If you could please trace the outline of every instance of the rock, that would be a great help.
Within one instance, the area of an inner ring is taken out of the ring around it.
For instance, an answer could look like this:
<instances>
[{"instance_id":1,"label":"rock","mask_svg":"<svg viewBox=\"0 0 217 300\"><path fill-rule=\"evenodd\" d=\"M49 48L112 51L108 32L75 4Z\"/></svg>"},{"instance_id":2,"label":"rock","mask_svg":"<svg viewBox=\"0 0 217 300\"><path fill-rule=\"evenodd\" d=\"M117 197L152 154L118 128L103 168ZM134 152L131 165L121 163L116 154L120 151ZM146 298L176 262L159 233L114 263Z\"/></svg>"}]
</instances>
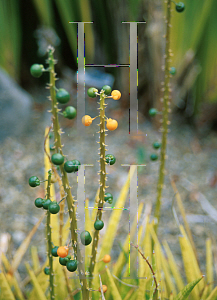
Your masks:
<instances>
[{"instance_id":1,"label":"rock","mask_svg":"<svg viewBox=\"0 0 217 300\"><path fill-rule=\"evenodd\" d=\"M31 108L33 102L32 97L15 82L4 70L0 68L0 141L3 141L6 137L11 136L17 136L21 134L28 126L30 120L30 116Z\"/></svg>"}]
</instances>

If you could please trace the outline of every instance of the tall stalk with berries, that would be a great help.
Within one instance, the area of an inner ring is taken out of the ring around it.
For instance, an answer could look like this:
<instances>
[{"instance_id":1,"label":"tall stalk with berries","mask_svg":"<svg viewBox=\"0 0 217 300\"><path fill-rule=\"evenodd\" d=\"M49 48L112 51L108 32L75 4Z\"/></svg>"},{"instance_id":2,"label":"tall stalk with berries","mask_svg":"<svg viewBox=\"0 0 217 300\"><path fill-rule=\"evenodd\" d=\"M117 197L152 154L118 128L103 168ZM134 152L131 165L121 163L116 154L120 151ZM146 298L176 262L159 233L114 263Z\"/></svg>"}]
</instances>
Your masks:
<instances>
[{"instance_id":1,"label":"tall stalk with berries","mask_svg":"<svg viewBox=\"0 0 217 300\"><path fill-rule=\"evenodd\" d=\"M82 123L86 126L90 126L93 120L99 117L100 119L98 126L99 126L99 152L100 159L99 161L100 165L100 169L99 174L100 175L99 182L99 191L98 208L94 225L95 232L94 230L92 249L91 257L90 261L89 270L90 280L89 285L91 288L93 274L96 261L97 249L99 238L99 231L104 227L104 223L102 220L103 205L105 201L111 202L113 198L111 194L105 193L105 191L108 186L106 186L106 163L110 164L114 164L116 160L112 154L105 155L106 149L105 138L106 134L105 123L108 130L113 131L118 127L118 123L116 120L106 117L105 112L105 107L108 105L104 102L106 98L111 98L115 100L119 100L122 94L117 90L112 91L110 86L104 85L99 94L97 89L93 87L88 89L88 96L94 98L98 95L100 96L99 109L99 116L92 118L88 115L85 115L82 119Z\"/></svg>"},{"instance_id":2,"label":"tall stalk with berries","mask_svg":"<svg viewBox=\"0 0 217 300\"><path fill-rule=\"evenodd\" d=\"M64 164L65 159L62 148L61 139L62 130L61 130L58 119L58 114L60 113L61 109L58 108L58 103L63 104L68 103L70 96L68 92L64 89L57 89L55 85L56 80L56 75L54 67L56 62L53 56L54 50L50 45L48 48L48 64L49 66L47 70L41 65L34 64L30 69L31 73L34 77L40 77L44 71L48 71L50 75L50 81L48 85L50 92L49 100L51 101L52 109L51 107L52 119L52 127L54 135L54 144L53 148L55 152L51 157L50 160L53 169L57 169L54 167L59 167L61 180L61 184L64 190L64 198L66 199L69 213L70 223L71 238L72 246L73 250L74 260L70 260L71 257L66 257L68 258L67 265L67 269L74 272L77 268L77 259L81 258L78 240L78 233L76 213L75 200L71 193L71 189L68 178L67 173L73 172L69 169L70 163L74 165L72 168L75 173L78 169L80 162L76 160L72 161L68 161ZM63 116L69 119L73 119L76 115L76 110L73 106L68 106L62 113ZM88 299L89 295L89 291L87 285L87 280L82 277L81 282L81 287L83 299ZM48 206L49 211L56 214L59 210L59 206L57 203L53 203L49 198L50 204L46 203L48 200L44 201ZM84 266L80 263L78 268L79 274L84 274L85 270L81 267ZM66 246L60 246L58 249L60 254L61 254L60 258L64 258L68 255L63 256L61 251L62 247L69 248ZM36 178L34 183L30 186L36 186L40 184L40 180Z\"/></svg>"},{"instance_id":3,"label":"tall stalk with berries","mask_svg":"<svg viewBox=\"0 0 217 300\"><path fill-rule=\"evenodd\" d=\"M111 87L104 85L100 93L94 88L88 89L88 96L93 97L100 95L99 116L92 118L86 115L82 119L82 123L86 126L90 126L93 120L99 117L100 121L99 125L100 165L99 193L98 208L94 225L94 234L92 239L90 232L85 230L80 233L80 242L78 239L79 230L77 226L76 200L72 196L68 178L68 174L77 172L81 164L77 159L65 161L61 141L61 137L62 131L59 124L58 115L62 115L68 119L72 119L76 117L76 109L69 105L62 113L58 106L60 104L66 104L70 99L69 93L63 88L57 89L55 83L57 79L54 67L56 62L53 55L54 49L48 46L48 67L46 70L43 65L34 64L30 70L31 74L35 77L40 77L44 72L48 71L50 76L50 81L48 85L50 92L49 100L51 101L52 124L49 131L53 130L54 142L51 148L54 152L51 157L47 152L45 146L45 152L48 157L51 164L52 170L49 171L47 187L47 191L45 199L39 198L35 199L35 207L47 209L47 229L48 251L48 258L49 266L44 269L45 274L50 275L50 294L51 300L54 299L54 284L53 257L59 257L59 262L62 266L66 266L67 271L74 272L78 269L83 300L89 299L89 293L92 282L92 278L96 261L97 248L99 237L99 232L104 226L102 219L102 214L104 201L112 202L113 196L109 193L105 193L106 185L106 163L111 165L115 163L115 157L111 154L105 155L106 148L105 141L105 122L108 130L113 131L118 127L118 121L105 117L105 98L112 98L117 101L121 97L121 93L117 90L111 91ZM62 238L60 238L60 246L52 246L50 219L50 214L56 214L60 212L61 223L60 230L60 236L62 236L63 222L63 212L65 199L67 203L70 221L71 242L67 245L62 245ZM92 244L92 250L89 269L89 288L88 284L82 257L79 245L79 242L86 246ZM59 184L61 199L58 203L50 198L50 191L51 179L54 174ZM29 186L34 187L39 186L41 182L38 177L32 176L29 180ZM73 254L73 260L69 254L70 244L72 244ZM65 272L66 282L69 291L67 276ZM48 133L45 140L48 138Z\"/></svg>"},{"instance_id":4,"label":"tall stalk with berries","mask_svg":"<svg viewBox=\"0 0 217 300\"><path fill-rule=\"evenodd\" d=\"M160 164L158 180L157 187L157 195L155 213L155 217L157 221L155 228L156 232L159 224L162 193L164 183L165 171L166 151L168 130L168 126L170 123L168 115L171 110L169 108L171 100L171 96L170 94L171 90L170 85L170 77L176 73L176 69L170 66L171 64L172 51L170 47L170 41L171 19L171 11L172 1L175 5L176 11L180 13L184 11L185 5L181 2L177 3L172 0L166 0L166 21L165 19L166 26L166 32L165 39L166 43L165 50L165 56L164 54L165 59L163 68L164 70L164 81L162 90L163 94L162 122L162 126L161 130L162 132L160 160ZM154 107L149 110L149 115L153 118L158 112ZM152 154L150 158L152 161L157 160L158 156L156 154ZM154 145L152 146L156 149Z\"/></svg>"}]
</instances>

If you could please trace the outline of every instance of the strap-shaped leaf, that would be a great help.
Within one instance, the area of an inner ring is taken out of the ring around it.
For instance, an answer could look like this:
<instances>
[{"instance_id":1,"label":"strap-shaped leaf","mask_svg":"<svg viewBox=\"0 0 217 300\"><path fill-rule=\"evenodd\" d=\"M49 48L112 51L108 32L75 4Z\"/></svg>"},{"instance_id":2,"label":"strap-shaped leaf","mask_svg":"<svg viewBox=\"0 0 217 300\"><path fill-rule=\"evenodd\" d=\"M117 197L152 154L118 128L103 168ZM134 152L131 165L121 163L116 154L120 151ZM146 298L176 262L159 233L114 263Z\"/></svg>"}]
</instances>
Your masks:
<instances>
[{"instance_id":1,"label":"strap-shaped leaf","mask_svg":"<svg viewBox=\"0 0 217 300\"><path fill-rule=\"evenodd\" d=\"M111 293L113 297L113 299L118 300L122 300L122 299L119 292L117 287L114 281L113 277L110 272L110 271L106 265L106 270L108 277L109 283L109 287L111 291Z\"/></svg>"},{"instance_id":2,"label":"strap-shaped leaf","mask_svg":"<svg viewBox=\"0 0 217 300\"><path fill-rule=\"evenodd\" d=\"M181 290L179 294L176 296L174 300L183 300L187 299L193 289L200 281L204 276L201 277L193 281L186 286L185 287L185 288Z\"/></svg>"},{"instance_id":3,"label":"strap-shaped leaf","mask_svg":"<svg viewBox=\"0 0 217 300\"><path fill-rule=\"evenodd\" d=\"M29 264L25 263L27 264L25 264L30 277L31 277L31 280L37 294L37 299L40 300L47 300L47 299L41 287L39 282L36 277L34 273L31 269L29 265Z\"/></svg>"},{"instance_id":4,"label":"strap-shaped leaf","mask_svg":"<svg viewBox=\"0 0 217 300\"><path fill-rule=\"evenodd\" d=\"M3 299L11 300L15 300L15 298L11 290L8 282L3 272L0 271L0 285L1 291L0 296L0 300L5 300Z\"/></svg>"}]
</instances>

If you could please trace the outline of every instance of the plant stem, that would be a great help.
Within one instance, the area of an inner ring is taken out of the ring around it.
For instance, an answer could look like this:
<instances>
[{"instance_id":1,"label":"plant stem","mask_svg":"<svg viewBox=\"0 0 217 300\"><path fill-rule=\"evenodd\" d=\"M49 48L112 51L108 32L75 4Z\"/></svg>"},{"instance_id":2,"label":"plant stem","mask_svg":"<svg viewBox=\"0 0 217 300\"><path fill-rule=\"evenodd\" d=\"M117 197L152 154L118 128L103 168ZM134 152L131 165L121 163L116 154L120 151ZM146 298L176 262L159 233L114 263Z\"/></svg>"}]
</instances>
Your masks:
<instances>
[{"instance_id":1,"label":"plant stem","mask_svg":"<svg viewBox=\"0 0 217 300\"><path fill-rule=\"evenodd\" d=\"M59 185L61 198L63 198L65 194L62 184L62 181L56 169L53 165L51 161L50 155L49 154L46 149L46 140L49 139L49 134L51 130L52 126L52 124L49 128L49 130L46 137L45 136L44 145L44 150L50 162L52 170L57 180ZM61 202L60 204L59 221L59 246L62 246L62 234L64 222L63 223L64 207L65 202Z\"/></svg>"},{"instance_id":2,"label":"plant stem","mask_svg":"<svg viewBox=\"0 0 217 300\"><path fill-rule=\"evenodd\" d=\"M170 45L170 38L171 16L171 0L167 0L166 4L167 8L166 25L166 38L165 61L165 67L164 84L163 91L164 89L163 104L163 113L162 136L161 148L160 161L160 165L158 181L157 190L157 197L155 213L155 218L157 219L157 223L155 227L156 234L158 228L160 217L160 213L162 193L164 182L165 169L166 151L167 140L168 126L168 114L169 110L170 92L170 58L171 54Z\"/></svg>"},{"instance_id":3,"label":"plant stem","mask_svg":"<svg viewBox=\"0 0 217 300\"><path fill-rule=\"evenodd\" d=\"M100 149L99 147L100 153L99 152L100 158L100 181L99 179L100 187L99 196L98 209L96 217L96 220L101 220L104 200L104 195L106 186L105 185L106 179L105 152L105 107L106 105L104 101L105 100L105 96L104 92L100 94L100 125L99 123L100 129L99 131L100 135ZM92 278L95 265L96 261L97 248L99 239L99 230L95 230L94 233L92 248L92 252L91 257L89 269L90 275L89 287L91 288Z\"/></svg>"},{"instance_id":4,"label":"plant stem","mask_svg":"<svg viewBox=\"0 0 217 300\"><path fill-rule=\"evenodd\" d=\"M53 264L53 258L51 252L52 248L51 233L50 215L50 213L48 209L47 211L47 234L48 252L49 267L50 275L49 273L50 281L50 299L52 300L55 298L54 293L54 281ZM50 194L51 176L52 175L51 170L49 171L48 172L48 177L47 190L47 194L46 198L49 199L50 199Z\"/></svg>"},{"instance_id":5,"label":"plant stem","mask_svg":"<svg viewBox=\"0 0 217 300\"><path fill-rule=\"evenodd\" d=\"M52 102L53 126L55 141L55 148L57 152L63 155L61 140L60 136L62 132L59 125L58 118L58 110L56 98L56 94L55 81L56 81L54 67L55 62L53 55L54 49L51 47L49 47L48 52L48 61L50 69L50 86L49 84L50 92L50 99ZM71 194L71 188L69 184L67 173L66 173L62 164L60 168L62 178L62 182L66 197L68 208L70 220L70 227L71 233L72 245L74 252L75 259L81 258L77 237L77 223L76 214L75 203L74 199ZM80 277L83 300L89 300L89 291L87 287L87 282L86 278L82 280ZM85 275L85 270L81 269L82 264L78 264L79 277Z\"/></svg>"},{"instance_id":6,"label":"plant stem","mask_svg":"<svg viewBox=\"0 0 217 300\"><path fill-rule=\"evenodd\" d=\"M133 247L137 249L137 250L146 262L148 265L150 269L154 279L155 284L155 288L154 295L157 291L157 286L158 288L157 282L154 271L151 265L147 259L141 251L139 250L138 245L136 246L132 243L130 243Z\"/></svg>"}]
</instances>

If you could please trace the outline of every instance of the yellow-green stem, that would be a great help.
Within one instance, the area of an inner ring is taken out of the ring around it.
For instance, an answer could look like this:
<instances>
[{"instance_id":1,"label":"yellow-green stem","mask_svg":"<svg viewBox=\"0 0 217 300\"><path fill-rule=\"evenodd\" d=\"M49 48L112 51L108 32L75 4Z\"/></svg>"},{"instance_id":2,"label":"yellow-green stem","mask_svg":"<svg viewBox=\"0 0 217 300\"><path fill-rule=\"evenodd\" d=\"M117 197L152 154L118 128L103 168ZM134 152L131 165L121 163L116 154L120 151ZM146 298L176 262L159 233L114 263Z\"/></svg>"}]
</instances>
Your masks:
<instances>
[{"instance_id":1,"label":"yellow-green stem","mask_svg":"<svg viewBox=\"0 0 217 300\"><path fill-rule=\"evenodd\" d=\"M157 190L157 197L155 213L155 218L157 219L157 223L155 227L156 233L157 231L160 218L160 213L162 193L164 182L165 169L166 151L167 140L168 126L168 116L169 104L170 98L169 100L170 90L170 54L171 56L170 49L170 38L171 16L171 0L167 0L166 5L167 5L166 28L166 38L165 61L165 73L164 84L163 91L164 89L163 104L163 113L162 136L161 148L160 161L160 165L158 181Z\"/></svg>"},{"instance_id":2,"label":"yellow-green stem","mask_svg":"<svg viewBox=\"0 0 217 300\"><path fill-rule=\"evenodd\" d=\"M104 101L105 97L104 91L103 93L100 93L100 131L99 129L100 137L100 168L100 179L99 181L100 185L99 198L98 209L96 217L96 220L101 220L104 200L105 188L106 177L105 150L105 107L106 105ZM90 278L89 287L91 287L92 280L91 278L93 275L95 265L96 261L97 248L99 239L99 232L100 231L96 230L94 232L91 257L89 269L90 274Z\"/></svg>"},{"instance_id":3,"label":"yellow-green stem","mask_svg":"<svg viewBox=\"0 0 217 300\"><path fill-rule=\"evenodd\" d=\"M50 298L51 300L55 299L54 292L54 281L53 262L53 258L51 253L52 247L51 227L50 220L50 213L48 209L47 214L47 234L48 252L49 269L49 273L50 293ZM48 177L47 190L47 194L46 199L50 199L50 194L51 176L52 175L51 171L48 171Z\"/></svg>"},{"instance_id":4,"label":"yellow-green stem","mask_svg":"<svg viewBox=\"0 0 217 300\"><path fill-rule=\"evenodd\" d=\"M55 82L56 80L54 67L55 63L53 55L54 49L51 47L49 47L48 54L48 61L50 69L50 95L52 103L53 125L54 134L55 140L55 148L57 152L63 155L61 140L61 131L58 120L58 110L56 98ZM70 222L71 237L72 241L72 245L74 252L75 259L82 256L79 255L80 252L77 239L77 224L75 208L75 203L74 199L71 194L71 188L69 184L67 173L66 173L62 164L60 168L62 179L63 186L66 196L67 203L69 212ZM80 279L81 283L82 295L84 300L89 300L89 291L87 285L87 279ZM82 264L78 264L78 269L80 277L86 271L81 269Z\"/></svg>"}]
</instances>

